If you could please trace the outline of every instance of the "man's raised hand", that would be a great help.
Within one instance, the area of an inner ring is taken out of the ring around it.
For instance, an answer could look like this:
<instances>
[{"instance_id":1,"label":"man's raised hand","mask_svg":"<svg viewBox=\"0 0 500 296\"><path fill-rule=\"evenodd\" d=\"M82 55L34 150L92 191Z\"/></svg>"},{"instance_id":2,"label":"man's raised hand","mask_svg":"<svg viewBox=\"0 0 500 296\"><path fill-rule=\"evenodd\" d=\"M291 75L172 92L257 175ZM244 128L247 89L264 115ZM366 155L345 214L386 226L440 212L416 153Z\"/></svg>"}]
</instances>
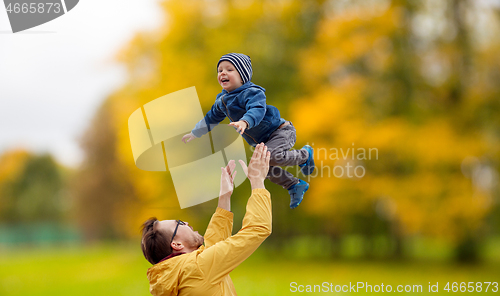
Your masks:
<instances>
[{"instance_id":1,"label":"man's raised hand","mask_svg":"<svg viewBox=\"0 0 500 296\"><path fill-rule=\"evenodd\" d=\"M235 166L236 166L234 160L230 160L228 164L225 168L221 168L221 175L220 194L219 196L218 207L229 211L231 210L230 203L230 199L233 192L234 184L233 182L236 175Z\"/></svg>"},{"instance_id":2,"label":"man's raised hand","mask_svg":"<svg viewBox=\"0 0 500 296\"><path fill-rule=\"evenodd\" d=\"M256 146L248 167L245 164L242 160L239 161L241 165L251 184L252 189L260 188L264 188L264 181L268 173L269 169L270 153L265 145L262 143Z\"/></svg>"},{"instance_id":3,"label":"man's raised hand","mask_svg":"<svg viewBox=\"0 0 500 296\"><path fill-rule=\"evenodd\" d=\"M221 168L221 173L220 196L227 194L231 195L233 193L234 185L234 179L236 175L237 172L235 170L236 165L234 160L230 160L228 164L225 168Z\"/></svg>"}]
</instances>

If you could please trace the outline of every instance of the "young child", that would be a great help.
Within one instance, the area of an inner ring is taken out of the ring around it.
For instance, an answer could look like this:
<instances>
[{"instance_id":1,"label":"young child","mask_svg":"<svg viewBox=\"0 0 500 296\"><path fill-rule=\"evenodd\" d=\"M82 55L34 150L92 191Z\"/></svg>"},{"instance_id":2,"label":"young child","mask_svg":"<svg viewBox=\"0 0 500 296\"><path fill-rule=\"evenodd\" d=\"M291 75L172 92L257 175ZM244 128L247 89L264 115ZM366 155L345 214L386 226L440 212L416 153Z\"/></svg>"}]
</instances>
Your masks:
<instances>
[{"instance_id":1,"label":"young child","mask_svg":"<svg viewBox=\"0 0 500 296\"><path fill-rule=\"evenodd\" d=\"M310 175L314 170L313 150L308 144L299 150L289 150L294 146L296 139L296 131L292 123L281 118L277 108L266 103L265 89L251 82L252 74L251 60L249 56L238 53L230 53L221 57L217 65L218 81L223 89L217 96L214 104L211 109L189 134L183 136L182 141L186 143L205 134L209 131L208 127L216 125L227 117L230 119L231 123L248 143L254 147L261 142L265 143L271 153L269 172L267 178L272 182L279 185L288 190L291 198L290 207L295 208L302 202L304 194L309 188L308 183L295 177L279 166L288 166L299 165L304 175Z\"/></svg>"}]
</instances>

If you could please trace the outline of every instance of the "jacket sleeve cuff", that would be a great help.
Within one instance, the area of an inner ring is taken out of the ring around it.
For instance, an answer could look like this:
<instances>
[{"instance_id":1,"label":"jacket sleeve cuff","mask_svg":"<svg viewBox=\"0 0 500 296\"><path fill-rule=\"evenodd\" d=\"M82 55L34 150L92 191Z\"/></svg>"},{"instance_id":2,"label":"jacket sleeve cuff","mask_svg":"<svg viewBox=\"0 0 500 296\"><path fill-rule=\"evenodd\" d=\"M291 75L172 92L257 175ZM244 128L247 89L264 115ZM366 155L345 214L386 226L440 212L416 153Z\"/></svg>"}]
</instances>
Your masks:
<instances>
[{"instance_id":1,"label":"jacket sleeve cuff","mask_svg":"<svg viewBox=\"0 0 500 296\"><path fill-rule=\"evenodd\" d=\"M233 219L234 214L231 212L219 207L218 206L215 212L215 214L222 216L226 218Z\"/></svg>"},{"instance_id":2,"label":"jacket sleeve cuff","mask_svg":"<svg viewBox=\"0 0 500 296\"><path fill-rule=\"evenodd\" d=\"M244 115L240 120L247 122L248 126L247 129L249 129L253 127L254 127L254 122L252 118L248 116Z\"/></svg>"},{"instance_id":3,"label":"jacket sleeve cuff","mask_svg":"<svg viewBox=\"0 0 500 296\"><path fill-rule=\"evenodd\" d=\"M256 193L257 194L262 194L270 197L270 193L267 189L263 188L257 188L252 190L252 194Z\"/></svg>"},{"instance_id":4,"label":"jacket sleeve cuff","mask_svg":"<svg viewBox=\"0 0 500 296\"><path fill-rule=\"evenodd\" d=\"M203 135L198 133L199 132L195 132L200 130L198 129L193 129L191 132L193 135L194 136L197 138L199 138Z\"/></svg>"}]
</instances>

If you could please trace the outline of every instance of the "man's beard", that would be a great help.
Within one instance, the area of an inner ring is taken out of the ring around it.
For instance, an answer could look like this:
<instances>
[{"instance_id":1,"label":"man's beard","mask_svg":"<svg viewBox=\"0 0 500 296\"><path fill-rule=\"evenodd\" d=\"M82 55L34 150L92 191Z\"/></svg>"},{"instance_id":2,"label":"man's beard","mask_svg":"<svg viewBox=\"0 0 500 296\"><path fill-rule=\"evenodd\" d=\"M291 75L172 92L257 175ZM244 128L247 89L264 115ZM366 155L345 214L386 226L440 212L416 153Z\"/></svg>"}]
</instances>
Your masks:
<instances>
[{"instance_id":1,"label":"man's beard","mask_svg":"<svg viewBox=\"0 0 500 296\"><path fill-rule=\"evenodd\" d=\"M195 234L198 236L194 237L194 238L191 244L191 248L192 247L196 249L203 245L204 241L204 237L202 235L198 234Z\"/></svg>"},{"instance_id":2,"label":"man's beard","mask_svg":"<svg viewBox=\"0 0 500 296\"><path fill-rule=\"evenodd\" d=\"M202 235L199 235L198 239L197 237L197 245L198 243L197 248L198 248L203 245L204 241L204 237Z\"/></svg>"}]
</instances>

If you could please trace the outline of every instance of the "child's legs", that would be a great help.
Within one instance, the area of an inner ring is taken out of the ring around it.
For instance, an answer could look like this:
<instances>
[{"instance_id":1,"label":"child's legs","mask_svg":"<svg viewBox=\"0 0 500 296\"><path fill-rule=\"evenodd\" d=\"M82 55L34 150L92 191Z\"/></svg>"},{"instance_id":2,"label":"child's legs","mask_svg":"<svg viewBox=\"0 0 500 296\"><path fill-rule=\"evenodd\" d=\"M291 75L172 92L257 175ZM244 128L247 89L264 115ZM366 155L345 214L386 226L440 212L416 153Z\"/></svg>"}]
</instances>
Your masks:
<instances>
[{"instance_id":1,"label":"child's legs","mask_svg":"<svg viewBox=\"0 0 500 296\"><path fill-rule=\"evenodd\" d=\"M268 173L267 178L272 182L281 186L286 189L287 189L291 186L298 183L299 179L293 176L292 174L278 166L271 166Z\"/></svg>"},{"instance_id":2,"label":"child's legs","mask_svg":"<svg viewBox=\"0 0 500 296\"><path fill-rule=\"evenodd\" d=\"M272 133L268 140L265 144L270 152L271 152L270 163L271 166L289 166L298 165L303 163L307 161L309 155L307 151L303 149L297 150L289 150L294 146L296 139L296 131L293 125L290 122L290 124L278 129Z\"/></svg>"}]
</instances>

